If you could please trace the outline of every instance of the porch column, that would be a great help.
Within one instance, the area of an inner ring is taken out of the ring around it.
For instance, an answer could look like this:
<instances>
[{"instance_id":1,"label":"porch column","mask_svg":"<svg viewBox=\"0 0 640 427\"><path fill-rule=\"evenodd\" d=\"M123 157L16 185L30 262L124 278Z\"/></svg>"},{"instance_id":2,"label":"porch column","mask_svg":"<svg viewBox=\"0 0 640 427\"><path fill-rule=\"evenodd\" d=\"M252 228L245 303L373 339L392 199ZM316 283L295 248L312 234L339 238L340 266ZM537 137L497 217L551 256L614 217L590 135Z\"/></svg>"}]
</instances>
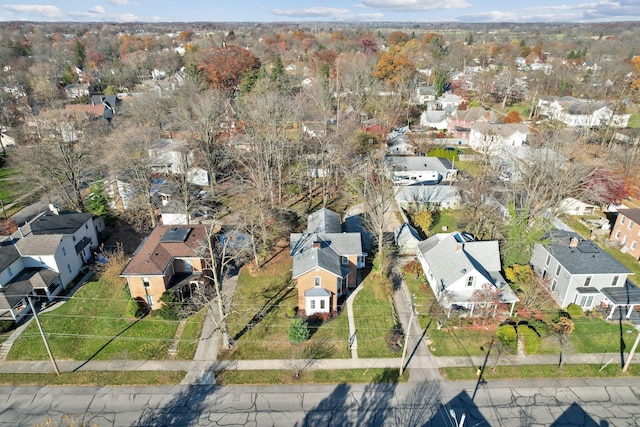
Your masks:
<instances>
[{"instance_id":1,"label":"porch column","mask_svg":"<svg viewBox=\"0 0 640 427\"><path fill-rule=\"evenodd\" d=\"M609 314L607 317L607 320L612 320L613 313L614 313L617 306L616 304L612 304L610 313Z\"/></svg>"},{"instance_id":2,"label":"porch column","mask_svg":"<svg viewBox=\"0 0 640 427\"><path fill-rule=\"evenodd\" d=\"M628 311L627 312L626 318L629 319L631 316L633 309L634 311L635 305L633 304L632 303L629 307Z\"/></svg>"},{"instance_id":3,"label":"porch column","mask_svg":"<svg viewBox=\"0 0 640 427\"><path fill-rule=\"evenodd\" d=\"M513 316L513 312L515 307L515 302L512 302L511 305L511 307L509 315L511 317Z\"/></svg>"},{"instance_id":4,"label":"porch column","mask_svg":"<svg viewBox=\"0 0 640 427\"><path fill-rule=\"evenodd\" d=\"M452 307L450 304L447 316L447 318L450 318L451 313L452 309Z\"/></svg>"},{"instance_id":5,"label":"porch column","mask_svg":"<svg viewBox=\"0 0 640 427\"><path fill-rule=\"evenodd\" d=\"M473 317L473 313L475 308L475 303L473 303L471 308L469 317Z\"/></svg>"}]
</instances>

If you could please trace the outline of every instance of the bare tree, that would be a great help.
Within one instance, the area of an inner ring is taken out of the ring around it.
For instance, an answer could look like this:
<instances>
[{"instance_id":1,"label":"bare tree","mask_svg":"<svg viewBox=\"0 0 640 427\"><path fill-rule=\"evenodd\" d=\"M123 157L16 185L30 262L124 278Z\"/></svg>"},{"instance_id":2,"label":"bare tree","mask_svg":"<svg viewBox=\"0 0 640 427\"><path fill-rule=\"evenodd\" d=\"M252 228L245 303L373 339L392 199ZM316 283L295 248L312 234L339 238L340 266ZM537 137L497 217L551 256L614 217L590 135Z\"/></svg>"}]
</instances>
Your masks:
<instances>
[{"instance_id":1,"label":"bare tree","mask_svg":"<svg viewBox=\"0 0 640 427\"><path fill-rule=\"evenodd\" d=\"M224 349L230 349L232 342L227 323L227 318L231 314L230 307L230 301L225 301L223 293L223 285L226 279L233 269L237 267L237 263L241 263L246 256L246 247L239 243L236 239L239 233L239 229L232 229L221 235L215 235L215 229L209 226L205 246L203 249L207 264L206 275L213 285L215 292L217 313L211 313L214 321L218 329L222 335L222 344ZM208 308L211 309L211 304L208 304Z\"/></svg>"},{"instance_id":2,"label":"bare tree","mask_svg":"<svg viewBox=\"0 0 640 427\"><path fill-rule=\"evenodd\" d=\"M383 257L383 251L385 243L385 231L387 231L388 223L394 202L394 197L392 183L390 179L388 178L384 169L384 157L378 157L370 156L365 170L364 183L364 204L365 224L376 238L377 244L377 253L379 257Z\"/></svg>"},{"instance_id":3,"label":"bare tree","mask_svg":"<svg viewBox=\"0 0 640 427\"><path fill-rule=\"evenodd\" d=\"M212 89L197 93L188 98L180 97L174 109L174 116L177 128L187 132L186 137L189 142L189 146L193 149L194 159L194 165L203 168L209 174L211 194L215 192L216 176L228 163L227 151L220 141L221 136L228 128L227 110L231 108L228 97L221 90Z\"/></svg>"},{"instance_id":4,"label":"bare tree","mask_svg":"<svg viewBox=\"0 0 640 427\"><path fill-rule=\"evenodd\" d=\"M161 134L153 124L148 123L147 125L120 125L117 131L117 138L123 142L116 154L115 159L110 163L114 165L113 174L124 181L131 188L134 198L132 205L144 211L149 219L153 229L157 223L156 206L153 199L153 177L154 173L148 151L149 147Z\"/></svg>"},{"instance_id":5,"label":"bare tree","mask_svg":"<svg viewBox=\"0 0 640 427\"><path fill-rule=\"evenodd\" d=\"M84 199L81 191L83 186L91 176L91 168L94 164L94 160L99 158L100 145L98 139L96 130L89 121L89 117L83 113L72 113L56 111L44 111L34 119L35 127L34 142L19 149L17 159L30 178L45 185L45 187L57 189L61 194L65 202L78 211L84 211Z\"/></svg>"}]
</instances>

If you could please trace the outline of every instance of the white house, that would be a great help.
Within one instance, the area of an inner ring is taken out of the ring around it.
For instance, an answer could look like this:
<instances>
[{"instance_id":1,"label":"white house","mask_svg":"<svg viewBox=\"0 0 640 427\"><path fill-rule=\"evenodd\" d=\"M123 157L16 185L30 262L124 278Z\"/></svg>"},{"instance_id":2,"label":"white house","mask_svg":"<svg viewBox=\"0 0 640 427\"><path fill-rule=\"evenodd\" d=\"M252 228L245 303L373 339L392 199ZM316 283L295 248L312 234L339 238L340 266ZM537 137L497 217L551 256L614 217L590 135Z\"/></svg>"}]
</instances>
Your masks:
<instances>
[{"instance_id":1,"label":"white house","mask_svg":"<svg viewBox=\"0 0 640 427\"><path fill-rule=\"evenodd\" d=\"M443 158L416 156L387 156L385 159L385 165L394 185L414 185L437 184L443 181L452 181L457 175L457 170L449 160Z\"/></svg>"},{"instance_id":2,"label":"white house","mask_svg":"<svg viewBox=\"0 0 640 427\"><path fill-rule=\"evenodd\" d=\"M490 154L498 154L503 146L520 146L526 143L529 132L528 125L524 124L504 124L481 122L476 122L471 128L469 139L469 146L477 151Z\"/></svg>"},{"instance_id":3,"label":"white house","mask_svg":"<svg viewBox=\"0 0 640 427\"><path fill-rule=\"evenodd\" d=\"M570 97L547 97L539 99L537 107L539 115L546 116L553 120L557 120L564 123L570 127L586 127L611 126L623 128L627 126L630 118L630 114L621 114L615 113L615 103L608 101L597 101L581 99Z\"/></svg>"},{"instance_id":4,"label":"white house","mask_svg":"<svg viewBox=\"0 0 640 427\"><path fill-rule=\"evenodd\" d=\"M194 184L204 186L209 185L210 178L208 173L204 170L198 167L192 166L195 162L193 154L188 148L186 141L170 139L165 138L155 142L149 147L148 154L152 164L152 168L158 172L166 175L187 173L189 181Z\"/></svg>"},{"instance_id":5,"label":"white house","mask_svg":"<svg viewBox=\"0 0 640 427\"><path fill-rule=\"evenodd\" d=\"M26 299L28 295L50 301L81 272L85 264L92 256L92 248L98 248L99 237L105 228L103 219L88 213L61 212L51 204L50 211L39 215L35 219L23 226L12 237L0 243L0 316L18 321L26 315L29 311Z\"/></svg>"},{"instance_id":6,"label":"white house","mask_svg":"<svg viewBox=\"0 0 640 427\"><path fill-rule=\"evenodd\" d=\"M455 209L459 207L461 203L461 198L457 187L449 185L413 185L411 186L403 185L393 187L396 201L401 208L406 209L418 209L422 207L446 209Z\"/></svg>"},{"instance_id":7,"label":"white house","mask_svg":"<svg viewBox=\"0 0 640 427\"><path fill-rule=\"evenodd\" d=\"M422 266L424 274L440 305L449 309L449 315L453 307L469 310L469 315L473 316L474 310L480 305L503 303L511 305L511 316L515 303L519 300L501 275L501 267L498 241L475 241L473 237L467 233L456 232L437 234L418 244L417 257ZM487 292L493 293L496 298L488 298Z\"/></svg>"}]
</instances>

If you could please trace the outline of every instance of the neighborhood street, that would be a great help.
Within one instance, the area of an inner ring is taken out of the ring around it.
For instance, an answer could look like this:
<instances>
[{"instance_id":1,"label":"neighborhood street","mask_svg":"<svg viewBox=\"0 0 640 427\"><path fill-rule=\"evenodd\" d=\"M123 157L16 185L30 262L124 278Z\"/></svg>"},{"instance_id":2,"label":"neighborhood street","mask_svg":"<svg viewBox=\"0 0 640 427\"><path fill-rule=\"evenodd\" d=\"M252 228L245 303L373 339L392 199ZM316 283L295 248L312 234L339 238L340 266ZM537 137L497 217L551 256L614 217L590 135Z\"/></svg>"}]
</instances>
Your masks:
<instances>
[{"instance_id":1,"label":"neighborhood street","mask_svg":"<svg viewBox=\"0 0 640 427\"><path fill-rule=\"evenodd\" d=\"M363 384L223 387L194 385L167 387L0 387L0 398L3 402L0 418L1 426L36 425L50 419L53 426L65 419L69 423L104 426L218 426L337 426L357 425L364 426L390 425L401 426L482 426L637 426L638 388L627 379L591 379L589 380L500 381L481 385L472 401L476 382L445 382L441 384L441 406L435 405L438 401L433 383L407 384Z\"/></svg>"}]
</instances>

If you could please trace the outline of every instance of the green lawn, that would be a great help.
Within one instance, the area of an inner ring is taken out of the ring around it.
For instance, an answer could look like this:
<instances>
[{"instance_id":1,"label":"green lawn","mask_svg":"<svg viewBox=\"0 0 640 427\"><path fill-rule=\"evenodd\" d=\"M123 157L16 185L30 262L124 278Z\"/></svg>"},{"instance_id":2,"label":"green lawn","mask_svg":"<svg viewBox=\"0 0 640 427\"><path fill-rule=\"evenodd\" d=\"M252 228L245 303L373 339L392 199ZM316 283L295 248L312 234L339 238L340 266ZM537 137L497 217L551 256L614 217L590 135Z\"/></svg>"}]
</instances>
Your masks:
<instances>
[{"instance_id":1,"label":"green lawn","mask_svg":"<svg viewBox=\"0 0 640 427\"><path fill-rule=\"evenodd\" d=\"M105 386L147 386L170 385L178 385L187 373L183 371L123 371L119 372L111 371L84 371L80 372L75 372L63 373L59 376L53 373L0 373L0 385L5 386L36 386L40 387L56 385Z\"/></svg>"},{"instance_id":2,"label":"green lawn","mask_svg":"<svg viewBox=\"0 0 640 427\"><path fill-rule=\"evenodd\" d=\"M390 300L392 289L391 283L377 274L372 272L361 284L362 288L355 298L353 305L354 317L358 343L358 356L364 358L376 358L401 357L401 352L391 350L387 344L385 338L388 332L392 330L394 323L392 304Z\"/></svg>"},{"instance_id":3,"label":"green lawn","mask_svg":"<svg viewBox=\"0 0 640 427\"><path fill-rule=\"evenodd\" d=\"M5 204L11 203L29 187L24 185L21 181L12 180L19 176L20 172L17 169L4 167L6 168L0 168L0 200Z\"/></svg>"},{"instance_id":4,"label":"green lawn","mask_svg":"<svg viewBox=\"0 0 640 427\"><path fill-rule=\"evenodd\" d=\"M286 370L225 371L216 373L216 384L221 385L294 384L324 384L329 383L333 384L374 383L389 383L406 382L408 379L409 371L405 371L400 378L398 369L378 368L370 369L328 370L311 370L303 371L298 378L294 377L293 372Z\"/></svg>"},{"instance_id":5,"label":"green lawn","mask_svg":"<svg viewBox=\"0 0 640 427\"><path fill-rule=\"evenodd\" d=\"M628 123L628 127L631 128L640 128L640 113L632 113Z\"/></svg>"},{"instance_id":6,"label":"green lawn","mask_svg":"<svg viewBox=\"0 0 640 427\"><path fill-rule=\"evenodd\" d=\"M434 221L430 227L431 233L435 234L443 232L443 227L447 227L448 232L458 230L458 225L461 221L463 212L459 210L444 209L434 216Z\"/></svg>"},{"instance_id":7,"label":"green lawn","mask_svg":"<svg viewBox=\"0 0 640 427\"><path fill-rule=\"evenodd\" d=\"M619 364L611 364L601 370L601 365L565 365L561 370L555 365L527 365L499 366L494 370L491 368L484 369L483 378L488 381L502 379L524 379L528 378L532 379L559 378L598 378L621 377L635 377L640 376L640 365L631 365L626 373L623 373ZM473 380L477 379L476 373L477 367L466 367L464 368L446 368L440 369L444 376L450 380Z\"/></svg>"},{"instance_id":8,"label":"green lawn","mask_svg":"<svg viewBox=\"0 0 640 427\"><path fill-rule=\"evenodd\" d=\"M231 335L235 341L235 348L226 356L233 359L275 359L298 358L306 347L313 346L313 351L320 356L331 358L350 358L348 347L348 321L346 312L340 314L337 318L311 329L312 336L305 344L295 345L289 342L287 333L291 319L287 317L287 309L297 306L297 290L291 286L291 260L286 249L256 273L249 265L241 270L228 324Z\"/></svg>"},{"instance_id":9,"label":"green lawn","mask_svg":"<svg viewBox=\"0 0 640 427\"><path fill-rule=\"evenodd\" d=\"M142 319L130 319L125 316L127 302L123 283L116 285L105 280L87 282L71 299L54 310L40 315L40 320L49 342L52 352L57 359L86 360L132 359L137 360L160 360L168 358L168 350L177 328L178 322L163 320L154 312ZM7 356L8 360L48 360L47 354L35 322L32 322L16 341ZM178 357L188 359L192 358L197 338L204 316L194 316L188 323L180 343Z\"/></svg>"}]
</instances>

